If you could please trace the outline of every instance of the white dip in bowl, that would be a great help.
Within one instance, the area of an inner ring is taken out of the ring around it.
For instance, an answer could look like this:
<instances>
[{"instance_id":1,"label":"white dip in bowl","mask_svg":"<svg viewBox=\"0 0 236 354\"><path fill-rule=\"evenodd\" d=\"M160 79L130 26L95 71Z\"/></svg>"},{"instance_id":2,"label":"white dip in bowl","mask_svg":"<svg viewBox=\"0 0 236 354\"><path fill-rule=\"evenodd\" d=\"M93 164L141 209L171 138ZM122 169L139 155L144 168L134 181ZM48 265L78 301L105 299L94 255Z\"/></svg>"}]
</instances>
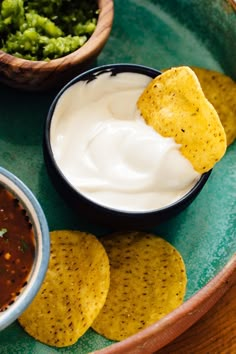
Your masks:
<instances>
[{"instance_id":1,"label":"white dip in bowl","mask_svg":"<svg viewBox=\"0 0 236 354\"><path fill-rule=\"evenodd\" d=\"M93 81L79 81L66 89L57 102L52 118L50 134L51 145L55 160L64 175L74 188L87 198L101 205L124 211L150 211L159 209L171 204L183 197L196 183L201 175L195 171L190 162L179 152L179 147L172 138L166 138L159 135L152 127L147 125L141 116L136 105L138 98L151 79L149 76L131 72L118 73L114 76L107 72L99 75Z\"/></svg>"}]
</instances>

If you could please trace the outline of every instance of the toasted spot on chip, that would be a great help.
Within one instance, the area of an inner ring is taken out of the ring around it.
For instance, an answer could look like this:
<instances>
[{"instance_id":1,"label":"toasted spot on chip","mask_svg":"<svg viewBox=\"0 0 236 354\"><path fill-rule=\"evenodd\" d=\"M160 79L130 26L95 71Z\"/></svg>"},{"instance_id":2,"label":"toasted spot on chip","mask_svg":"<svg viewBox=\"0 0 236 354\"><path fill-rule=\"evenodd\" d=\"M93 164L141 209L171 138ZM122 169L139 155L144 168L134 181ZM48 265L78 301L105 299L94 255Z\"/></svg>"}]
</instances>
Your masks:
<instances>
[{"instance_id":1,"label":"toasted spot on chip","mask_svg":"<svg viewBox=\"0 0 236 354\"><path fill-rule=\"evenodd\" d=\"M233 143L236 138L236 82L229 77L221 73L207 69L195 67L191 67L197 76L202 88L205 95L215 108L218 114L225 131L227 139L227 144L228 146Z\"/></svg>"},{"instance_id":2,"label":"toasted spot on chip","mask_svg":"<svg viewBox=\"0 0 236 354\"><path fill-rule=\"evenodd\" d=\"M218 115L215 109L205 96L195 73L188 67L184 67L172 68L153 79L138 99L137 106L146 122L150 125L160 134L165 137L170 137L174 138L175 142L180 145L180 151L191 163L197 172L202 173L209 171L223 156L226 150L226 137L225 132Z\"/></svg>"},{"instance_id":3,"label":"toasted spot on chip","mask_svg":"<svg viewBox=\"0 0 236 354\"><path fill-rule=\"evenodd\" d=\"M92 326L95 331L109 339L119 341L128 337L147 327L157 321L180 305L182 303L185 293L187 280L184 262L180 254L173 246L163 239L154 235L142 232L129 232L125 233L116 233L100 238L107 252L110 262L110 287L105 304Z\"/></svg>"},{"instance_id":4,"label":"toasted spot on chip","mask_svg":"<svg viewBox=\"0 0 236 354\"><path fill-rule=\"evenodd\" d=\"M45 279L39 292L32 303L24 313L19 317L19 322L26 332L36 339L46 344L59 347L69 346L75 343L85 332L89 328L104 304L107 294L110 280L109 269L109 261L105 250L101 243L93 235L77 231L67 231L61 230L51 232L51 250L49 266Z\"/></svg>"}]
</instances>

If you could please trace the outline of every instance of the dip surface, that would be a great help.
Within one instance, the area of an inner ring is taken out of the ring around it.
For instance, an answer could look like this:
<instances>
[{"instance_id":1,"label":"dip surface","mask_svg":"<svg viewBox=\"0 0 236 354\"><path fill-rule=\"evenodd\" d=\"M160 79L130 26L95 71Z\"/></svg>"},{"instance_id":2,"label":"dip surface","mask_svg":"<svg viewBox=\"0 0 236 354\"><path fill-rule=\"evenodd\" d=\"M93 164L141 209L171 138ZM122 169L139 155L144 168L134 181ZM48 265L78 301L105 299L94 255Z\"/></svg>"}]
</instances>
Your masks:
<instances>
[{"instance_id":1,"label":"dip surface","mask_svg":"<svg viewBox=\"0 0 236 354\"><path fill-rule=\"evenodd\" d=\"M19 204L18 200L14 198L14 196L2 186L0 186L0 312L5 310L14 300L26 283L33 264L35 251L34 236L31 224L29 222L24 210Z\"/></svg>"},{"instance_id":2,"label":"dip surface","mask_svg":"<svg viewBox=\"0 0 236 354\"><path fill-rule=\"evenodd\" d=\"M69 182L83 195L99 204L124 211L148 211L158 209L174 202L186 194L196 183L200 176L193 168L191 164L179 151L179 147L172 138L165 138L156 133L152 127L148 126L140 115L136 105L138 98L151 79L145 75L133 73L121 73L113 77L108 73L104 73L88 83L84 81L75 84L67 89L60 98L55 108L50 133L52 149L56 162Z\"/></svg>"}]
</instances>

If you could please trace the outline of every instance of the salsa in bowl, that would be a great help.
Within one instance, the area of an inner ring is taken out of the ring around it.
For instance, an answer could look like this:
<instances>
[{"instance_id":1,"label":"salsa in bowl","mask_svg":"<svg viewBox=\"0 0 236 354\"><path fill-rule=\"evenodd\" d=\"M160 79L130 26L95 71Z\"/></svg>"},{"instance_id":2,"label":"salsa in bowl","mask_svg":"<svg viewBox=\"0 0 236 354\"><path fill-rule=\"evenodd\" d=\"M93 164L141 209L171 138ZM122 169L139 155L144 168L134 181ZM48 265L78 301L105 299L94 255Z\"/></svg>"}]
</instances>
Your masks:
<instances>
[{"instance_id":1,"label":"salsa in bowl","mask_svg":"<svg viewBox=\"0 0 236 354\"><path fill-rule=\"evenodd\" d=\"M0 299L0 330L2 330L15 321L31 302L37 293L44 278L48 265L50 245L49 240L49 233L46 219L42 209L36 198L26 185L14 175L0 166L0 284L1 288Z\"/></svg>"}]
</instances>

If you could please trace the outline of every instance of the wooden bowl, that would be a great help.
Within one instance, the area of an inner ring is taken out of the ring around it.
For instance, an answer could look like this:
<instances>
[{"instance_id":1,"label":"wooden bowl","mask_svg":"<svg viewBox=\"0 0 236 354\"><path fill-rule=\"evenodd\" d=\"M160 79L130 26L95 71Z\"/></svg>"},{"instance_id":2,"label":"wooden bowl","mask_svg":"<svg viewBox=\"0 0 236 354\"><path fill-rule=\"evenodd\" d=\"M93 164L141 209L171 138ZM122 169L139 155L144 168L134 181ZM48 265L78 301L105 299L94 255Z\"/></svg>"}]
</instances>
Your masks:
<instances>
[{"instance_id":1,"label":"wooden bowl","mask_svg":"<svg viewBox=\"0 0 236 354\"><path fill-rule=\"evenodd\" d=\"M87 42L80 48L68 55L48 62L44 61L31 61L15 57L0 50L0 82L8 85L12 87L32 91L40 91L50 89L54 87L60 88L63 85L74 76L89 67L89 66L102 50L109 36L113 21L114 11L113 0L98 0L98 4L100 11L96 28L94 32Z\"/></svg>"}]
</instances>

